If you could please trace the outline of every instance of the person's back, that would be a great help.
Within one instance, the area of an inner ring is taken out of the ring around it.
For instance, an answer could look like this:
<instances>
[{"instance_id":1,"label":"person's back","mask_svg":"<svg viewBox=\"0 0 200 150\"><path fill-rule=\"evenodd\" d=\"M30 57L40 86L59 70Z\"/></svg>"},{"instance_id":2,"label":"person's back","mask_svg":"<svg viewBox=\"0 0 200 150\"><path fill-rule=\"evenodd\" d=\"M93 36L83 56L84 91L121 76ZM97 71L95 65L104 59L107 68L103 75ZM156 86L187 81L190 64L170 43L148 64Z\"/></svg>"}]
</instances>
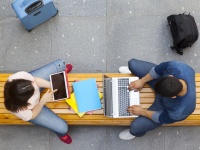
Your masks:
<instances>
[{"instance_id":1,"label":"person's back","mask_svg":"<svg viewBox=\"0 0 200 150\"><path fill-rule=\"evenodd\" d=\"M196 92L195 77L195 73L193 69L189 66L179 61L170 61L162 64L164 65L157 68L155 66L155 69L156 73L160 73L159 75L162 76L168 76L172 75L174 78L185 81L186 85L186 92L184 95L180 96L176 95L174 98L161 96L162 95L157 95L163 104L163 105L167 111L167 112L170 117L171 121L167 122L166 119L166 115L164 114L161 115L160 118L164 122L168 123L182 120L189 116L194 110L196 105ZM166 72L162 73L161 69L165 68Z\"/></svg>"}]
</instances>

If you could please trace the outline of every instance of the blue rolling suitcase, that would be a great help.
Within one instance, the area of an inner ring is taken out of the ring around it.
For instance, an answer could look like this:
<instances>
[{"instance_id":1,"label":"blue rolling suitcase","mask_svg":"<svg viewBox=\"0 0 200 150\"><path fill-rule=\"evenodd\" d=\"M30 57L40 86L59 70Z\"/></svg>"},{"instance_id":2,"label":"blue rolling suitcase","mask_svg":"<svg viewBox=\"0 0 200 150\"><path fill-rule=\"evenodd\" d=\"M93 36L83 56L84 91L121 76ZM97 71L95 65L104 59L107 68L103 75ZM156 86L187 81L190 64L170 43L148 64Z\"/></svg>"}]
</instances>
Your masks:
<instances>
[{"instance_id":1,"label":"blue rolling suitcase","mask_svg":"<svg viewBox=\"0 0 200 150\"><path fill-rule=\"evenodd\" d=\"M39 25L56 15L58 13L58 9L56 8L55 7L52 1L53 0L16 0L12 3L12 7L23 25L29 32L34 28Z\"/></svg>"}]
</instances>

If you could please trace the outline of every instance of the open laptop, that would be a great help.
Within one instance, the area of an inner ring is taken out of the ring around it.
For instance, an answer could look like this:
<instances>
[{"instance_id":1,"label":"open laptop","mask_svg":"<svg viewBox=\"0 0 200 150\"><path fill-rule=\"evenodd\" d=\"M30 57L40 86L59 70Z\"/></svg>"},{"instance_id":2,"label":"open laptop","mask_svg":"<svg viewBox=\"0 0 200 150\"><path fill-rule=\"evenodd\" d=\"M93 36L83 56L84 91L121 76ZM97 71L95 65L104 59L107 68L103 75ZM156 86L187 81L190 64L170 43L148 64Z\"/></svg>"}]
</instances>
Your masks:
<instances>
[{"instance_id":1,"label":"open laptop","mask_svg":"<svg viewBox=\"0 0 200 150\"><path fill-rule=\"evenodd\" d=\"M139 92L130 91L129 92L128 87L131 82L140 79L137 77L113 77L111 78L105 75L104 74L103 81L103 86L104 104L104 115L108 117L115 118L119 118L138 117L135 115L130 115L129 111L128 113L127 110L128 106L136 105L140 105L140 101Z\"/></svg>"},{"instance_id":2,"label":"open laptop","mask_svg":"<svg viewBox=\"0 0 200 150\"><path fill-rule=\"evenodd\" d=\"M58 91L56 91L53 95L53 100L56 101L66 99L70 97L69 89L68 84L67 75L66 77L66 73L67 72L63 71L61 72L60 72L53 74L50 75L51 90L54 91L52 90L58 89Z\"/></svg>"}]
</instances>

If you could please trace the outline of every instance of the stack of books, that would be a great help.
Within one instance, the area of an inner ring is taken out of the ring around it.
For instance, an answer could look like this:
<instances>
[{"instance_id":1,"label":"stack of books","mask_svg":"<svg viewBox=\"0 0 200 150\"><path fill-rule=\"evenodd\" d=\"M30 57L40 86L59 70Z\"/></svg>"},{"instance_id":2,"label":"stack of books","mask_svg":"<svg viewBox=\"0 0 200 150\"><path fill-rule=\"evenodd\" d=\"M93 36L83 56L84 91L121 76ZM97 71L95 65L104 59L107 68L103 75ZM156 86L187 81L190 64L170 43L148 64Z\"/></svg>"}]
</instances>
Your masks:
<instances>
[{"instance_id":1,"label":"stack of books","mask_svg":"<svg viewBox=\"0 0 200 150\"><path fill-rule=\"evenodd\" d=\"M100 99L102 98L102 94L99 92L98 91L97 85L96 83L96 79L92 78L89 79L76 82L73 83L73 85L74 93L71 94L69 99L66 99L66 101L77 114L81 117L87 112L95 110L101 109L102 107Z\"/></svg>"}]
</instances>

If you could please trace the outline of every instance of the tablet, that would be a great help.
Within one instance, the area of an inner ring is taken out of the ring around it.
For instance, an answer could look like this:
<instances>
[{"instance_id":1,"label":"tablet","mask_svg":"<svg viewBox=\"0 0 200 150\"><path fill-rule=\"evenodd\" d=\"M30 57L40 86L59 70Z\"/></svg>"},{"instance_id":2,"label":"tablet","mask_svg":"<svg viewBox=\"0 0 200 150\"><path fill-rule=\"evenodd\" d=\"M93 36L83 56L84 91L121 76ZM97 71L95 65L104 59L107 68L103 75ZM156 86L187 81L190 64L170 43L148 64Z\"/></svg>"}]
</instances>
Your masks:
<instances>
[{"instance_id":1,"label":"tablet","mask_svg":"<svg viewBox=\"0 0 200 150\"><path fill-rule=\"evenodd\" d=\"M53 74L50 75L51 90L54 91L52 90L58 89L58 91L56 91L53 95L53 100L56 101L65 99L69 98L69 91L67 77L65 71L61 72L60 72Z\"/></svg>"}]
</instances>

